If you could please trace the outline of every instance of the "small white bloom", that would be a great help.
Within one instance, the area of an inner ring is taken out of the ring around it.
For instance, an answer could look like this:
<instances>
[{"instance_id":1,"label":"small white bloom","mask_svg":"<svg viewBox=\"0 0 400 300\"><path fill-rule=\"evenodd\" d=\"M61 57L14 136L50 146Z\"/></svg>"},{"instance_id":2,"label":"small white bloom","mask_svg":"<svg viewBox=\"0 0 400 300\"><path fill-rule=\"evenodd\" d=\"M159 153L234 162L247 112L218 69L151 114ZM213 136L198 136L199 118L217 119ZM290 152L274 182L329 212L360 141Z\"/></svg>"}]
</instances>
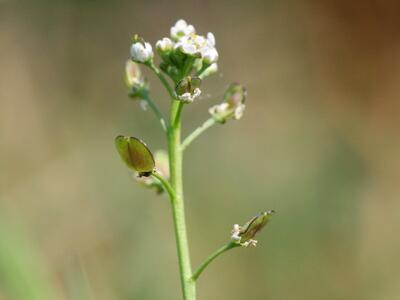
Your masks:
<instances>
[{"instance_id":1,"label":"small white bloom","mask_svg":"<svg viewBox=\"0 0 400 300\"><path fill-rule=\"evenodd\" d=\"M164 37L166 38L160 39L162 40L157 41L156 45L156 49L160 52L162 53L171 51L172 50L174 45L171 39Z\"/></svg>"},{"instance_id":2,"label":"small white bloom","mask_svg":"<svg viewBox=\"0 0 400 300\"><path fill-rule=\"evenodd\" d=\"M236 120L242 119L240 118L242 117L245 110L245 104L241 104L235 109L233 118Z\"/></svg>"},{"instance_id":3,"label":"small white bloom","mask_svg":"<svg viewBox=\"0 0 400 300\"><path fill-rule=\"evenodd\" d=\"M216 63L219 57L217 50L214 48L206 47L202 49L202 53L203 61L207 64L211 64Z\"/></svg>"},{"instance_id":4,"label":"small white bloom","mask_svg":"<svg viewBox=\"0 0 400 300\"><path fill-rule=\"evenodd\" d=\"M245 247L252 246L256 247L258 242L257 240L251 239L243 243L240 243L241 246Z\"/></svg>"},{"instance_id":5,"label":"small white bloom","mask_svg":"<svg viewBox=\"0 0 400 300\"><path fill-rule=\"evenodd\" d=\"M240 235L240 226L238 224L234 224L233 227L232 231L230 232L232 233L231 238L233 240L240 243L241 238Z\"/></svg>"},{"instance_id":6,"label":"small white bloom","mask_svg":"<svg viewBox=\"0 0 400 300\"><path fill-rule=\"evenodd\" d=\"M214 63L212 64L205 69L199 76L202 80L203 79L216 73L217 73L218 69L218 67L217 63Z\"/></svg>"},{"instance_id":7,"label":"small white bloom","mask_svg":"<svg viewBox=\"0 0 400 300\"><path fill-rule=\"evenodd\" d=\"M209 46L214 47L215 47L216 43L214 34L212 32L208 32L207 35L207 41L209 45Z\"/></svg>"},{"instance_id":8,"label":"small white bloom","mask_svg":"<svg viewBox=\"0 0 400 300\"><path fill-rule=\"evenodd\" d=\"M209 110L209 113L212 115L218 114L222 114L226 113L229 107L229 104L225 102L223 102L223 103L212 106Z\"/></svg>"},{"instance_id":9,"label":"small white bloom","mask_svg":"<svg viewBox=\"0 0 400 300\"><path fill-rule=\"evenodd\" d=\"M183 37L195 33L195 29L192 25L188 24L187 23L185 20L181 19L177 21L175 25L171 27L170 32L171 38L175 40L178 40Z\"/></svg>"},{"instance_id":10,"label":"small white bloom","mask_svg":"<svg viewBox=\"0 0 400 300\"><path fill-rule=\"evenodd\" d=\"M132 44L130 51L132 60L135 61L143 63L148 61L152 59L154 55L153 52L151 44L147 43L148 42L142 43L140 42L136 42Z\"/></svg>"},{"instance_id":11,"label":"small white bloom","mask_svg":"<svg viewBox=\"0 0 400 300\"><path fill-rule=\"evenodd\" d=\"M195 88L197 89L194 89L193 93L187 92L183 94L178 96L178 99L186 103L191 103L197 98L201 95L201 90L199 88Z\"/></svg>"},{"instance_id":12,"label":"small white bloom","mask_svg":"<svg viewBox=\"0 0 400 300\"><path fill-rule=\"evenodd\" d=\"M147 111L148 107L148 103L144 100L140 100L140 106L143 111Z\"/></svg>"}]
</instances>

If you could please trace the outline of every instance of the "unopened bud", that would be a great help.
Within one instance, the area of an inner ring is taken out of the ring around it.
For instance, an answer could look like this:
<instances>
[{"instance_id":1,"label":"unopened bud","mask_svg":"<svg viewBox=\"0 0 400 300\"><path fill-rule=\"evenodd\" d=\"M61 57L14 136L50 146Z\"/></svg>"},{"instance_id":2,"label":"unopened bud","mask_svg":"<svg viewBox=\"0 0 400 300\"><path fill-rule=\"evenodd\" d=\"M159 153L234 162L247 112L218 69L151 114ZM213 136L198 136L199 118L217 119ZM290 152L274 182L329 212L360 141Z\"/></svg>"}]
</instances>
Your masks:
<instances>
[{"instance_id":1,"label":"unopened bud","mask_svg":"<svg viewBox=\"0 0 400 300\"><path fill-rule=\"evenodd\" d=\"M133 43L130 50L132 60L137 62L144 63L148 62L153 59L154 54L153 53L152 47L150 43L144 41L140 36L136 35L133 38Z\"/></svg>"}]
</instances>

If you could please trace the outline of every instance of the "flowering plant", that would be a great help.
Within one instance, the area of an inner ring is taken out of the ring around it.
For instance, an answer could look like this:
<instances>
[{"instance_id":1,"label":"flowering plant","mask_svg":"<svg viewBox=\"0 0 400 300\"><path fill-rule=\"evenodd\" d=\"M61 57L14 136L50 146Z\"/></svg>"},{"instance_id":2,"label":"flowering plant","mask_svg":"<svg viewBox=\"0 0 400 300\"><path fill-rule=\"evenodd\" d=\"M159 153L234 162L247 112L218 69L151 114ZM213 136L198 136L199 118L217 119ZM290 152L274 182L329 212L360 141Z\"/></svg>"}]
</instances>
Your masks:
<instances>
[{"instance_id":1,"label":"flowering plant","mask_svg":"<svg viewBox=\"0 0 400 300\"><path fill-rule=\"evenodd\" d=\"M115 139L116 148L125 164L135 172L135 178L145 186L154 189L159 193L167 192L172 208L183 296L184 300L196 300L196 282L204 270L216 257L230 249L241 247L256 246L257 242L254 237L268 222L273 211L271 210L258 214L243 226L234 224L229 242L204 260L194 272L191 267L185 218L182 176L182 170L183 152L197 137L215 124L223 124L230 120L240 120L245 109L246 90L241 84L233 83L227 88L221 103L209 108L210 118L181 141L181 117L184 106L197 101L201 94L201 84L203 80L217 72L218 68L217 62L219 57L214 34L210 32L205 36L197 34L194 26L180 19L170 30L170 37L165 37L156 42L156 50L162 60L158 68L155 64L153 48L151 44L138 35L133 36L130 52L131 56L126 64L125 81L129 89L129 96L133 99L138 99L143 108L149 107L155 114L166 134L168 142L168 153L157 151L154 156L146 144L141 140L135 137L119 136ZM142 76L140 65L147 67L154 72L166 89L171 101L170 116L167 120L150 95L148 80Z\"/></svg>"}]
</instances>

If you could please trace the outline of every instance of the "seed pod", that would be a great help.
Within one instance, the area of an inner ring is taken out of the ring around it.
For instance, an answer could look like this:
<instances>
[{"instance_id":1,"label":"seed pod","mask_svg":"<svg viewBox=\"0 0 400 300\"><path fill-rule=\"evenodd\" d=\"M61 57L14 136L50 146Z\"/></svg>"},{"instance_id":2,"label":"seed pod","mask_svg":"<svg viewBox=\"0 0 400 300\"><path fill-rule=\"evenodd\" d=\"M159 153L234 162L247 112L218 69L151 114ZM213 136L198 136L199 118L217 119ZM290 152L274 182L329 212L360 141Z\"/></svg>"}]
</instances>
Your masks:
<instances>
[{"instance_id":1,"label":"seed pod","mask_svg":"<svg viewBox=\"0 0 400 300\"><path fill-rule=\"evenodd\" d=\"M254 238L257 233L267 224L271 216L274 212L273 210L270 210L266 212L263 212L254 217L241 228L240 232L241 242L244 243Z\"/></svg>"},{"instance_id":2,"label":"seed pod","mask_svg":"<svg viewBox=\"0 0 400 300\"><path fill-rule=\"evenodd\" d=\"M244 247L248 247L249 245L256 246L258 242L254 238L257 233L267 224L271 215L275 212L272 210L268 210L270 211L260 213L254 217L248 222L244 226L240 226L236 223L233 227L231 238L236 244Z\"/></svg>"},{"instance_id":3,"label":"seed pod","mask_svg":"<svg viewBox=\"0 0 400 300\"><path fill-rule=\"evenodd\" d=\"M151 173L155 167L155 163L153 155L144 142L137 138L133 137L121 136L117 136L115 140L115 144L118 151L122 159L126 164L130 168L138 172L139 176L144 176L146 177L151 175Z\"/></svg>"},{"instance_id":4,"label":"seed pod","mask_svg":"<svg viewBox=\"0 0 400 300\"><path fill-rule=\"evenodd\" d=\"M209 109L209 112L217 122L224 123L230 119L239 120L242 116L245 109L245 102L247 94L246 89L240 84L236 83L232 83L225 92L224 97L224 101L220 104L214 106Z\"/></svg>"},{"instance_id":5,"label":"seed pod","mask_svg":"<svg viewBox=\"0 0 400 300\"><path fill-rule=\"evenodd\" d=\"M187 76L187 77L178 82L178 83L175 90L177 95L180 96L181 96L186 93L193 94L194 94L195 89L200 87L201 83L201 79L199 77L193 76Z\"/></svg>"}]
</instances>

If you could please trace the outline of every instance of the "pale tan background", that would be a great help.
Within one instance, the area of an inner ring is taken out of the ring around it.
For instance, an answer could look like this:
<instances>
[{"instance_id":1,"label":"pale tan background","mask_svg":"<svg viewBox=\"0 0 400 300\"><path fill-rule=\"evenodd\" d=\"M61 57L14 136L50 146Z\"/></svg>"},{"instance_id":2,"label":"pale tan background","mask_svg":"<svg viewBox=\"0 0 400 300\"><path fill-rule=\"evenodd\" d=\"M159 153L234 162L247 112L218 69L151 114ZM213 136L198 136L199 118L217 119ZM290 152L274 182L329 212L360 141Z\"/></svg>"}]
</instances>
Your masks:
<instances>
[{"instance_id":1,"label":"pale tan background","mask_svg":"<svg viewBox=\"0 0 400 300\"><path fill-rule=\"evenodd\" d=\"M185 176L188 222L193 263L197 263L227 239L232 223L242 223L258 211L274 208L278 213L259 238L260 248L234 250L213 264L199 281L199 299L268 299L272 300L309 299L395 300L399 298L400 288L400 220L400 164L399 155L400 103L400 5L398 1L47 1L4 1L0 2L0 201L1 223L13 234L23 234L32 245L29 254L48 274L61 299L76 299L67 281L69 272L81 264L94 300L127 299L180 299L176 254L169 207L165 198L155 196L132 181L113 147L113 137L119 134L129 134L141 137L154 149L165 147L165 142L156 119L128 99L122 80L124 63L129 53L130 35L139 33L152 43L167 34L171 25L179 18L186 18L201 33L214 32L220 54L220 75L212 77L202 87L206 97L185 109L185 134L207 118L207 109L230 81L240 81L249 88L248 108L242 120L214 128L192 145L185 157ZM166 93L149 73L154 95L163 109L167 108ZM5 280L0 277L0 299L13 300L1 286Z\"/></svg>"}]
</instances>

